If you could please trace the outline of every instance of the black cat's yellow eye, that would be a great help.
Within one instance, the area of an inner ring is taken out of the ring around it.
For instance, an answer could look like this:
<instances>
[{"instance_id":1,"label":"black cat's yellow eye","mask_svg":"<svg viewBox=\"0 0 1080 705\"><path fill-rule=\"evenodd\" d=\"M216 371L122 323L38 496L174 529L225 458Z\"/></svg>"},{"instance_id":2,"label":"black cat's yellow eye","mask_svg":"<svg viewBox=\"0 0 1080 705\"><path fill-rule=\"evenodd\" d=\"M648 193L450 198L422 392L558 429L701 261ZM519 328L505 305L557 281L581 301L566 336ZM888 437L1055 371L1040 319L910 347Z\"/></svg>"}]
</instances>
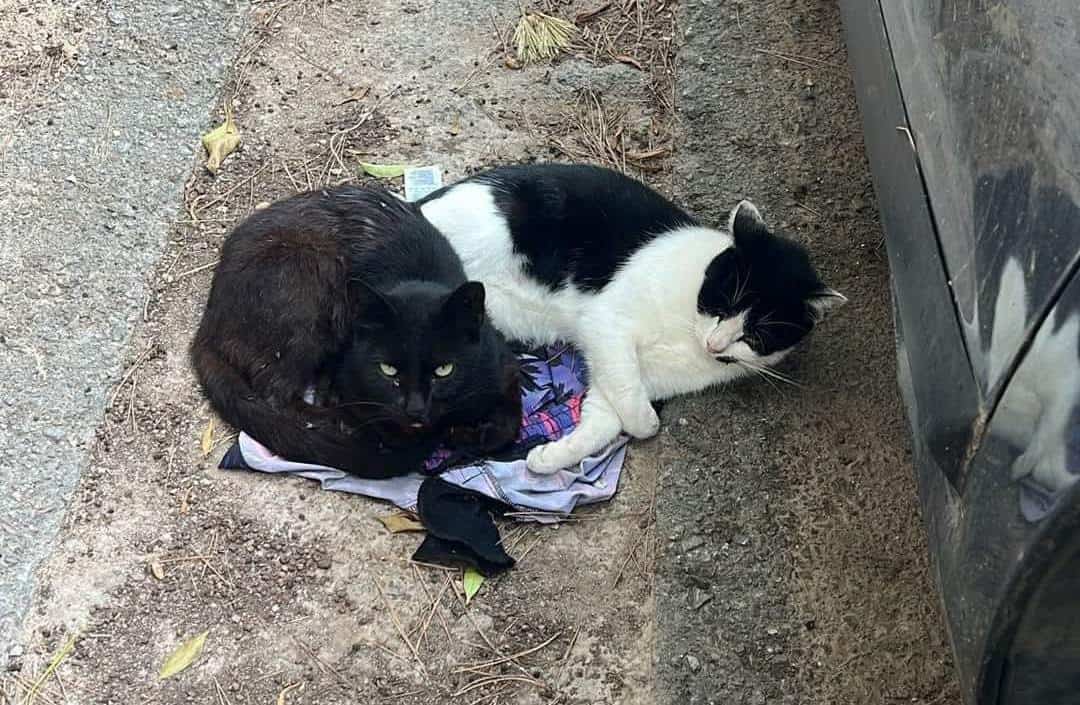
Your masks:
<instances>
[{"instance_id":1,"label":"black cat's yellow eye","mask_svg":"<svg viewBox=\"0 0 1080 705\"><path fill-rule=\"evenodd\" d=\"M453 372L454 368L453 363L447 363L434 368L434 375L437 377L444 378L449 376Z\"/></svg>"},{"instance_id":2,"label":"black cat's yellow eye","mask_svg":"<svg viewBox=\"0 0 1080 705\"><path fill-rule=\"evenodd\" d=\"M385 376L393 378L397 376L398 372L397 368L392 365L385 363L380 363L379 366L380 370Z\"/></svg>"}]
</instances>

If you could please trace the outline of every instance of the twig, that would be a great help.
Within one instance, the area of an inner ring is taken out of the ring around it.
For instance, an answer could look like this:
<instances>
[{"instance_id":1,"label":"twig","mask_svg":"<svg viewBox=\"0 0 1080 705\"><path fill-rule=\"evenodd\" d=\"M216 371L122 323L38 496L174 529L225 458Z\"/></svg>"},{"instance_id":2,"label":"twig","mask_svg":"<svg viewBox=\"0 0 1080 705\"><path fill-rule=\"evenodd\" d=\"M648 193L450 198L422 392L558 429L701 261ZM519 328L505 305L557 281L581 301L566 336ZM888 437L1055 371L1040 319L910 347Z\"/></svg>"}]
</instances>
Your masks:
<instances>
[{"instance_id":1,"label":"twig","mask_svg":"<svg viewBox=\"0 0 1080 705\"><path fill-rule=\"evenodd\" d=\"M843 70L844 67L812 57L800 55L790 55L758 47L755 51L780 58L787 61L811 67L818 66L824 66L840 70Z\"/></svg>"},{"instance_id":2,"label":"twig","mask_svg":"<svg viewBox=\"0 0 1080 705\"><path fill-rule=\"evenodd\" d=\"M527 676L502 675L500 676L492 676L479 678L462 688L452 694L452 697L457 697L477 688L498 683L513 682L520 682L528 684L541 689L545 689L546 687L543 682Z\"/></svg>"},{"instance_id":3,"label":"twig","mask_svg":"<svg viewBox=\"0 0 1080 705\"><path fill-rule=\"evenodd\" d=\"M485 669L532 654L546 647L562 635L562 632L558 632L538 645L515 654L477 664L471 664L467 666L460 667L454 672L462 672L466 670L477 669Z\"/></svg>"},{"instance_id":4,"label":"twig","mask_svg":"<svg viewBox=\"0 0 1080 705\"><path fill-rule=\"evenodd\" d=\"M232 705L228 698L224 690L221 686L216 676L214 676L213 679L219 700L221 705Z\"/></svg>"},{"instance_id":5,"label":"twig","mask_svg":"<svg viewBox=\"0 0 1080 705\"><path fill-rule=\"evenodd\" d=\"M217 266L220 261L220 258L215 260L185 271L177 275L173 278L173 283L192 275Z\"/></svg>"},{"instance_id":6,"label":"twig","mask_svg":"<svg viewBox=\"0 0 1080 705\"><path fill-rule=\"evenodd\" d=\"M24 701L25 705L32 705L34 700L40 693L41 688L48 679L57 669L60 665L70 654L73 650L79 633L75 633L68 640L58 651L53 657L45 670L33 683Z\"/></svg>"},{"instance_id":7,"label":"twig","mask_svg":"<svg viewBox=\"0 0 1080 705\"><path fill-rule=\"evenodd\" d=\"M156 350L156 344L152 339L144 351L140 354L124 374L110 398L108 405L109 409L113 407L117 397L124 386L136 371L141 364L143 364L151 353Z\"/></svg>"},{"instance_id":8,"label":"twig","mask_svg":"<svg viewBox=\"0 0 1080 705\"><path fill-rule=\"evenodd\" d=\"M432 596L420 573L417 563L413 562L412 567L413 567L414 575L429 599L432 599ZM451 633L447 624L441 613L438 613L439 619L449 642L453 640ZM452 585L452 573L447 570L443 591Z\"/></svg>"},{"instance_id":9,"label":"twig","mask_svg":"<svg viewBox=\"0 0 1080 705\"><path fill-rule=\"evenodd\" d=\"M561 679L562 675L568 663L571 652L578 638L580 631L576 629L561 659L559 668L554 681L557 687Z\"/></svg>"},{"instance_id":10,"label":"twig","mask_svg":"<svg viewBox=\"0 0 1080 705\"><path fill-rule=\"evenodd\" d=\"M406 632L398 618L396 612L384 592L378 579L373 577L373 582L400 636L412 653L423 674L430 680L430 677L416 647L408 637Z\"/></svg>"}]
</instances>

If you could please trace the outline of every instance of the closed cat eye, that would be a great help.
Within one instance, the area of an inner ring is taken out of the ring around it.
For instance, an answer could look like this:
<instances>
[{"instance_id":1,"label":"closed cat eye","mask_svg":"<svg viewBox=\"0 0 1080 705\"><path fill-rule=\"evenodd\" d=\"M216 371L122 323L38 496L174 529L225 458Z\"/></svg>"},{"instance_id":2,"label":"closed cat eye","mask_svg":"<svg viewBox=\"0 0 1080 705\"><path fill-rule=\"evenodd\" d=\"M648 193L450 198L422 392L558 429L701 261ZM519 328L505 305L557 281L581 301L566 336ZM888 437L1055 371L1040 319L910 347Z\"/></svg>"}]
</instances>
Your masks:
<instances>
[{"instance_id":1,"label":"closed cat eye","mask_svg":"<svg viewBox=\"0 0 1080 705\"><path fill-rule=\"evenodd\" d=\"M437 377L446 377L453 373L454 367L453 363L447 363L434 368L434 375Z\"/></svg>"},{"instance_id":2,"label":"closed cat eye","mask_svg":"<svg viewBox=\"0 0 1080 705\"><path fill-rule=\"evenodd\" d=\"M396 377L398 373L397 368L389 364L385 363L380 363L379 366L380 370L385 376L390 377Z\"/></svg>"}]
</instances>

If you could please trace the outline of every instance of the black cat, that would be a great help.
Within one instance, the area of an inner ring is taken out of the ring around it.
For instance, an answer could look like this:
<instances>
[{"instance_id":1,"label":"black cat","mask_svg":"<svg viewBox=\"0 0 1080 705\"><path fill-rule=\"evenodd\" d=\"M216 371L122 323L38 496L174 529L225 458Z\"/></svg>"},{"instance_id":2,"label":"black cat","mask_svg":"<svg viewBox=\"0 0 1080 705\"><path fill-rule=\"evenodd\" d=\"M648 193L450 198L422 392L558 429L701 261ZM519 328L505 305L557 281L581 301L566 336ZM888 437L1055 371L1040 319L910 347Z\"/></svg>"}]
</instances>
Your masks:
<instances>
[{"instance_id":1,"label":"black cat","mask_svg":"<svg viewBox=\"0 0 1080 705\"><path fill-rule=\"evenodd\" d=\"M417 470L436 447L445 442L462 452L479 454L496 450L516 438L521 416L516 359L503 338L485 321L483 284L468 281L457 254L415 207L382 190L347 186L299 194L256 212L236 227L224 244L203 318L191 348L192 365L212 406L222 418L286 459L338 467L365 478L385 478Z\"/></svg>"}]
</instances>

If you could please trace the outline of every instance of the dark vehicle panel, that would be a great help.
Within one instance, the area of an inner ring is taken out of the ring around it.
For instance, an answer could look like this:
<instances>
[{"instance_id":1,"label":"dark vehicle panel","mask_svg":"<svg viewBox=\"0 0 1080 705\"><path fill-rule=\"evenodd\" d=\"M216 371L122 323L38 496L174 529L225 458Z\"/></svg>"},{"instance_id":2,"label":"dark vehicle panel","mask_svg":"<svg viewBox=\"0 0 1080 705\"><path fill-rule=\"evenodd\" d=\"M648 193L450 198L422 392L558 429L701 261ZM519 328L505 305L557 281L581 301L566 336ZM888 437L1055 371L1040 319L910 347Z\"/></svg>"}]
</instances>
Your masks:
<instances>
[{"instance_id":1,"label":"dark vehicle panel","mask_svg":"<svg viewBox=\"0 0 1080 705\"><path fill-rule=\"evenodd\" d=\"M899 379L911 423L924 520L965 699L970 704L1050 705L1080 702L1080 564L1080 296L1080 79L1080 3L1070 0L983 2L976 0L843 0L845 27L879 204L888 242L896 316Z\"/></svg>"}]
</instances>

